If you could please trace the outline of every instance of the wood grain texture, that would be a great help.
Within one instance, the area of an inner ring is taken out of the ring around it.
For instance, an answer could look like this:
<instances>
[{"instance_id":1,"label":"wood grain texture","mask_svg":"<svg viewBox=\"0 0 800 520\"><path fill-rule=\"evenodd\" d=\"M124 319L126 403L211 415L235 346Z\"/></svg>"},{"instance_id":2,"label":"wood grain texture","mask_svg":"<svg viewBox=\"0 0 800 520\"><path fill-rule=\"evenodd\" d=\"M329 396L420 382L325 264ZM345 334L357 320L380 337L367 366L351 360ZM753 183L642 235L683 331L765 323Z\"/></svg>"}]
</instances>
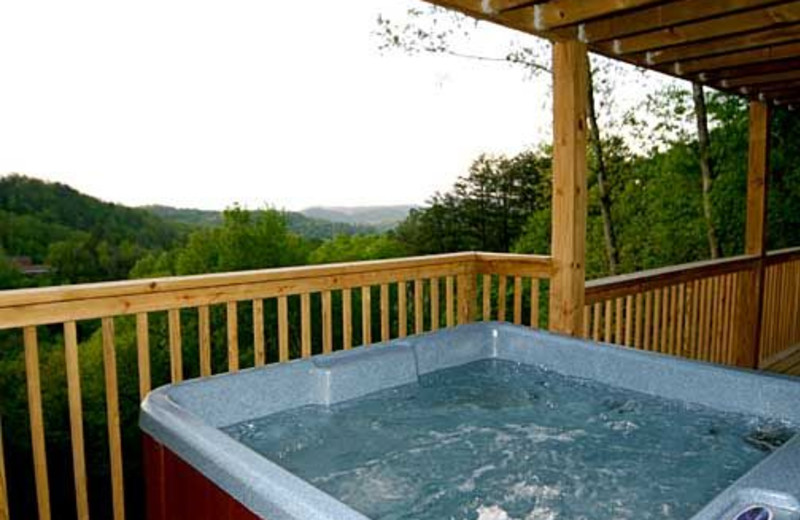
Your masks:
<instances>
[{"instance_id":1,"label":"wood grain texture","mask_svg":"<svg viewBox=\"0 0 800 520\"><path fill-rule=\"evenodd\" d=\"M71 443L77 519L82 520L89 520L88 490L84 452L85 448L84 438L81 390L78 349L77 330L75 322L66 322L64 326L65 360L70 422L70 437Z\"/></svg>"},{"instance_id":2,"label":"wood grain texture","mask_svg":"<svg viewBox=\"0 0 800 520\"><path fill-rule=\"evenodd\" d=\"M175 383L183 380L182 343L180 313L180 309L172 309L168 311L168 328L169 342L171 382Z\"/></svg>"},{"instance_id":3,"label":"wood grain texture","mask_svg":"<svg viewBox=\"0 0 800 520\"><path fill-rule=\"evenodd\" d=\"M23 331L24 350L31 435L31 442L33 450L34 472L39 520L49 520L51 516L50 499L44 429L44 423L41 396L41 386L37 332L35 327L25 327Z\"/></svg>"},{"instance_id":4,"label":"wood grain texture","mask_svg":"<svg viewBox=\"0 0 800 520\"><path fill-rule=\"evenodd\" d=\"M585 296L585 252L587 197L587 162L586 105L588 97L587 50L586 45L573 41L553 43L553 132L554 138L553 161L552 228L552 250L554 273L550 288L550 327L553 331L576 336L582 329L582 312Z\"/></svg>"},{"instance_id":5,"label":"wood grain texture","mask_svg":"<svg viewBox=\"0 0 800 520\"><path fill-rule=\"evenodd\" d=\"M124 520L125 516L123 466L120 419L115 342L114 318L102 318L102 335L103 357L106 397L108 440L110 456L110 467L113 514L114 520Z\"/></svg>"},{"instance_id":6,"label":"wood grain texture","mask_svg":"<svg viewBox=\"0 0 800 520\"><path fill-rule=\"evenodd\" d=\"M151 379L149 343L149 330L148 315L145 313L138 313L136 317L137 358L139 382L139 390L140 400L144 400L151 388Z\"/></svg>"}]
</instances>

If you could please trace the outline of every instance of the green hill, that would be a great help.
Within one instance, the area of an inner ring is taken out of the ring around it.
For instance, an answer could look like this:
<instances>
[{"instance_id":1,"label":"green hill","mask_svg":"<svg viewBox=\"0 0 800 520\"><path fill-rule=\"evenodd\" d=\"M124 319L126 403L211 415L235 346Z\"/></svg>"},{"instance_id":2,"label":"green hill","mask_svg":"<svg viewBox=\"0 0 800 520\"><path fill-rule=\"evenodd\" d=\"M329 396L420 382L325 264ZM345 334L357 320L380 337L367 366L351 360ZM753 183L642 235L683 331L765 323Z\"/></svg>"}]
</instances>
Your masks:
<instances>
[{"instance_id":1,"label":"green hill","mask_svg":"<svg viewBox=\"0 0 800 520\"><path fill-rule=\"evenodd\" d=\"M181 241L187 235L188 227L169 222L149 212L103 201L81 193L65 184L47 182L14 174L0 178L0 248L5 256L28 256L36 263L47 263L55 269L53 283L78 282L126 278L129 270L140 257L148 251L166 249Z\"/></svg>"},{"instance_id":2,"label":"green hill","mask_svg":"<svg viewBox=\"0 0 800 520\"><path fill-rule=\"evenodd\" d=\"M369 225L323 218L315 218L296 212L283 212L290 231L305 238L313 240L324 240L340 235L349 235L370 234L379 231L376 227ZM223 213L219 211L169 207L161 205L150 205L139 208L148 211L166 220L184 225L205 227L221 225Z\"/></svg>"},{"instance_id":3,"label":"green hill","mask_svg":"<svg viewBox=\"0 0 800 520\"><path fill-rule=\"evenodd\" d=\"M405 219L414 206L408 205L393 205L389 206L369 206L335 207L319 206L306 208L300 212L307 217L331 221L348 223L356 225L368 225L384 231L392 228Z\"/></svg>"}]
</instances>

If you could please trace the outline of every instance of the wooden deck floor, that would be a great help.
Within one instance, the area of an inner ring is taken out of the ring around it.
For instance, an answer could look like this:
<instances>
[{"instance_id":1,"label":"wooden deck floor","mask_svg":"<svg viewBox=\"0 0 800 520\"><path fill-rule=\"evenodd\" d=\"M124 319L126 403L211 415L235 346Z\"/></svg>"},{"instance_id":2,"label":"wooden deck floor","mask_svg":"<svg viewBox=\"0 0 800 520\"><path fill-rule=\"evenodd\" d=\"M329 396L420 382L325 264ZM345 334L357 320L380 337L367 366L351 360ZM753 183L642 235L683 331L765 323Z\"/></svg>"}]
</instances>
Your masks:
<instances>
[{"instance_id":1,"label":"wooden deck floor","mask_svg":"<svg viewBox=\"0 0 800 520\"><path fill-rule=\"evenodd\" d=\"M771 361L763 366L762 369L767 371L776 372L789 375L800 376L800 345L797 345L778 358L778 359Z\"/></svg>"}]
</instances>

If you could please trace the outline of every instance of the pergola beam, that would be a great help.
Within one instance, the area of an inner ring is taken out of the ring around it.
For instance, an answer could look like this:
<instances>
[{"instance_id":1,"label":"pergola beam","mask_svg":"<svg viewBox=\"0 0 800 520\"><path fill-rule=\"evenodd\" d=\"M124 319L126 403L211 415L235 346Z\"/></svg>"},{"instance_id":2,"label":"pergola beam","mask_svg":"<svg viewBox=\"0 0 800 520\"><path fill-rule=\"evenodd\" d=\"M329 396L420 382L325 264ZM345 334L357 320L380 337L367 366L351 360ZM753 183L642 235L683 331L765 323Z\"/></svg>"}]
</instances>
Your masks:
<instances>
[{"instance_id":1,"label":"pergola beam","mask_svg":"<svg viewBox=\"0 0 800 520\"><path fill-rule=\"evenodd\" d=\"M699 2L695 0L680 0L614 17L585 23L580 26L579 33L581 40L587 43L592 43L619 38L639 33L644 33L690 22L697 22L705 19L776 4L781 0L719 0Z\"/></svg>"},{"instance_id":2,"label":"pergola beam","mask_svg":"<svg viewBox=\"0 0 800 520\"><path fill-rule=\"evenodd\" d=\"M694 23L688 23L624 38L614 39L614 51L619 54L625 54L643 52L678 45L724 37L749 31L761 30L783 25L800 22L800 1L742 12L727 16L717 17Z\"/></svg>"},{"instance_id":3,"label":"pergola beam","mask_svg":"<svg viewBox=\"0 0 800 520\"><path fill-rule=\"evenodd\" d=\"M546 3L535 6L535 26L537 30L544 31L577 24L593 19L616 15L626 11L644 7L663 2L663 0L594 0L590 1L582 0L552 0Z\"/></svg>"},{"instance_id":4,"label":"pergola beam","mask_svg":"<svg viewBox=\"0 0 800 520\"><path fill-rule=\"evenodd\" d=\"M769 74L746 76L738 78L726 79L720 83L725 88L757 87L762 84L771 84L788 81L800 80L800 69L796 69Z\"/></svg>"},{"instance_id":5,"label":"pergola beam","mask_svg":"<svg viewBox=\"0 0 800 520\"><path fill-rule=\"evenodd\" d=\"M726 54L766 46L800 41L800 23L778 29L761 31L719 39L684 45L646 52L646 60L649 65L659 65L692 59L705 58L720 54Z\"/></svg>"},{"instance_id":6,"label":"pergola beam","mask_svg":"<svg viewBox=\"0 0 800 520\"><path fill-rule=\"evenodd\" d=\"M756 64L787 59L800 55L800 43L792 43L783 45L774 46L736 53L694 60L681 61L674 64L674 73L680 75L695 74L719 69L740 67L746 65Z\"/></svg>"}]
</instances>

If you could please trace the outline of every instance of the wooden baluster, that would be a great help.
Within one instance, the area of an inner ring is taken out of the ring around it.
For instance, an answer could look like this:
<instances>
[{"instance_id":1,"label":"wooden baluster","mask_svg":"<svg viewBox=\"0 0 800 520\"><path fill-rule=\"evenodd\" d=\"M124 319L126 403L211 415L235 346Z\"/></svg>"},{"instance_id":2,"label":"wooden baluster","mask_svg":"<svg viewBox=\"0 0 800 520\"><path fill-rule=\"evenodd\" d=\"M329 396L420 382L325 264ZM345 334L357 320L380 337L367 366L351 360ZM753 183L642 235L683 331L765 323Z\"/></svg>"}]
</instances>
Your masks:
<instances>
[{"instance_id":1,"label":"wooden baluster","mask_svg":"<svg viewBox=\"0 0 800 520\"><path fill-rule=\"evenodd\" d=\"M200 373L201 377L207 377L212 374L211 359L211 343L210 320L210 308L206 305L198 307L198 329L199 357Z\"/></svg>"},{"instance_id":2,"label":"wooden baluster","mask_svg":"<svg viewBox=\"0 0 800 520\"><path fill-rule=\"evenodd\" d=\"M657 352L661 351L660 339L661 323L661 289L654 289L652 292L654 301L653 308L653 321L651 350Z\"/></svg>"},{"instance_id":3,"label":"wooden baluster","mask_svg":"<svg viewBox=\"0 0 800 520\"><path fill-rule=\"evenodd\" d=\"M643 294L638 292L635 297L636 298L635 321L635 348L644 348L643 339L643 315L644 313Z\"/></svg>"},{"instance_id":4,"label":"wooden baluster","mask_svg":"<svg viewBox=\"0 0 800 520\"><path fill-rule=\"evenodd\" d=\"M513 307L514 305L513 316L514 324L518 325L522 325L522 278L519 276L514 276L514 282Z\"/></svg>"},{"instance_id":5,"label":"wooden baluster","mask_svg":"<svg viewBox=\"0 0 800 520\"><path fill-rule=\"evenodd\" d=\"M615 313L615 320L614 343L620 345L624 345L623 332L623 326L624 320L623 316L624 308L624 300L622 297L618 297L615 302L616 306Z\"/></svg>"},{"instance_id":6,"label":"wooden baluster","mask_svg":"<svg viewBox=\"0 0 800 520\"><path fill-rule=\"evenodd\" d=\"M691 321L688 333L689 352L689 357L693 359L699 359L699 330L700 316L699 318L701 303L701 284L699 280L695 280L692 282L691 309Z\"/></svg>"},{"instance_id":7,"label":"wooden baluster","mask_svg":"<svg viewBox=\"0 0 800 520\"><path fill-rule=\"evenodd\" d=\"M50 520L50 510L49 489L45 443L44 426L41 397L41 387L37 332L35 327L30 326L23 329L24 348L31 433L31 441L33 450L34 470L39 520Z\"/></svg>"},{"instance_id":8,"label":"wooden baluster","mask_svg":"<svg viewBox=\"0 0 800 520\"><path fill-rule=\"evenodd\" d=\"M183 378L182 351L182 342L180 316L180 309L170 309L168 313L169 343L170 357L171 379L172 383L180 382Z\"/></svg>"},{"instance_id":9,"label":"wooden baluster","mask_svg":"<svg viewBox=\"0 0 800 520\"><path fill-rule=\"evenodd\" d=\"M437 277L430 280L430 306L431 326L431 330L435 331L439 328L440 320L440 299L439 297L440 281Z\"/></svg>"},{"instance_id":10,"label":"wooden baluster","mask_svg":"<svg viewBox=\"0 0 800 520\"><path fill-rule=\"evenodd\" d=\"M447 276L445 280L446 284L446 325L448 328L455 326L454 317L454 280L452 276Z\"/></svg>"},{"instance_id":11,"label":"wooden baluster","mask_svg":"<svg viewBox=\"0 0 800 520\"><path fill-rule=\"evenodd\" d=\"M371 332L371 286L366 286L361 288L362 304L362 345L369 345L372 343Z\"/></svg>"},{"instance_id":12,"label":"wooden baluster","mask_svg":"<svg viewBox=\"0 0 800 520\"><path fill-rule=\"evenodd\" d=\"M721 324L720 355L719 362L724 363L728 363L730 350L729 340L730 322L730 311L732 307L732 302L733 296L732 291L734 274L723 276L724 290Z\"/></svg>"},{"instance_id":13,"label":"wooden baluster","mask_svg":"<svg viewBox=\"0 0 800 520\"><path fill-rule=\"evenodd\" d=\"M301 357L306 358L310 357L312 353L311 338L311 316L310 293L304 293L300 295L301 303Z\"/></svg>"},{"instance_id":14,"label":"wooden baluster","mask_svg":"<svg viewBox=\"0 0 800 520\"><path fill-rule=\"evenodd\" d=\"M685 355L686 343L684 336L684 324L686 320L685 310L686 290L686 284L683 283L678 286L677 307L677 312L676 316L677 320L676 339L673 351L676 355Z\"/></svg>"},{"instance_id":15,"label":"wooden baluster","mask_svg":"<svg viewBox=\"0 0 800 520\"><path fill-rule=\"evenodd\" d=\"M84 452L85 448L83 426L81 391L76 323L72 321L64 323L65 359L70 421L70 432L77 516L78 520L88 520L89 514L87 483Z\"/></svg>"},{"instance_id":16,"label":"wooden baluster","mask_svg":"<svg viewBox=\"0 0 800 520\"><path fill-rule=\"evenodd\" d=\"M322 329L323 353L326 354L333 352L333 339L332 316L332 298L331 291L326 290L322 292L321 298L322 306Z\"/></svg>"},{"instance_id":17,"label":"wooden baluster","mask_svg":"<svg viewBox=\"0 0 800 520\"><path fill-rule=\"evenodd\" d=\"M10 520L10 513L9 513L7 484L4 453L3 440L2 418L0 418L0 520Z\"/></svg>"},{"instance_id":18,"label":"wooden baluster","mask_svg":"<svg viewBox=\"0 0 800 520\"><path fill-rule=\"evenodd\" d=\"M102 337L105 381L106 388L107 421L110 456L110 464L112 487L112 498L114 520L125 520L124 497L123 468L121 441L119 405L115 345L114 318L102 318Z\"/></svg>"},{"instance_id":19,"label":"wooden baluster","mask_svg":"<svg viewBox=\"0 0 800 520\"><path fill-rule=\"evenodd\" d=\"M775 343L778 349L782 350L788 346L784 330L787 319L788 299L788 286L786 272L786 263L778 265L779 278L778 287L778 296L777 301L782 302L777 307L777 320L776 335L777 339Z\"/></svg>"},{"instance_id":20,"label":"wooden baluster","mask_svg":"<svg viewBox=\"0 0 800 520\"><path fill-rule=\"evenodd\" d=\"M583 309L582 330L582 337L586 339L590 339L591 312L591 308L590 304L586 304Z\"/></svg>"},{"instance_id":21,"label":"wooden baluster","mask_svg":"<svg viewBox=\"0 0 800 520\"><path fill-rule=\"evenodd\" d=\"M677 329L677 321L679 318L677 314L678 285L673 285L670 289L670 305L669 322L668 353L675 356L676 335Z\"/></svg>"},{"instance_id":22,"label":"wooden baluster","mask_svg":"<svg viewBox=\"0 0 800 520\"><path fill-rule=\"evenodd\" d=\"M644 326L644 339L643 348L646 350L651 350L652 327L653 305L653 295L652 291L648 291L645 295L645 303Z\"/></svg>"},{"instance_id":23,"label":"wooden baluster","mask_svg":"<svg viewBox=\"0 0 800 520\"><path fill-rule=\"evenodd\" d=\"M469 273L471 274L459 274L456 280L456 308L457 324L464 324L476 321L477 274Z\"/></svg>"},{"instance_id":24,"label":"wooden baluster","mask_svg":"<svg viewBox=\"0 0 800 520\"><path fill-rule=\"evenodd\" d=\"M482 312L483 322L491 321L491 298L492 274L482 274Z\"/></svg>"},{"instance_id":25,"label":"wooden baluster","mask_svg":"<svg viewBox=\"0 0 800 520\"><path fill-rule=\"evenodd\" d=\"M278 322L279 362L285 362L289 360L289 331L288 308L288 301L287 296L279 296L277 300L278 310Z\"/></svg>"},{"instance_id":26,"label":"wooden baluster","mask_svg":"<svg viewBox=\"0 0 800 520\"><path fill-rule=\"evenodd\" d=\"M706 295L708 307L706 310L706 328L708 336L706 344L706 360L713 361L713 351L712 349L714 341L714 313L715 295L714 278L710 278L706 287Z\"/></svg>"},{"instance_id":27,"label":"wooden baluster","mask_svg":"<svg viewBox=\"0 0 800 520\"><path fill-rule=\"evenodd\" d=\"M718 362L720 350L719 346L720 336L720 329L722 314L722 295L723 291L722 282L722 277L716 275L712 280L712 292L711 331L711 361Z\"/></svg>"},{"instance_id":28,"label":"wooden baluster","mask_svg":"<svg viewBox=\"0 0 800 520\"><path fill-rule=\"evenodd\" d=\"M593 310L593 326L592 339L598 343L601 339L601 334L602 316L603 302L595 302Z\"/></svg>"},{"instance_id":29,"label":"wooden baluster","mask_svg":"<svg viewBox=\"0 0 800 520\"><path fill-rule=\"evenodd\" d=\"M627 346L633 346L634 328L633 324L634 312L634 294L630 294L625 297L625 335L624 344Z\"/></svg>"},{"instance_id":30,"label":"wooden baluster","mask_svg":"<svg viewBox=\"0 0 800 520\"><path fill-rule=\"evenodd\" d=\"M717 313L715 317L717 323L715 327L716 331L716 354L715 361L721 364L724 360L724 332L726 309L728 298L727 292L728 288L728 275L718 276L719 290L717 297Z\"/></svg>"},{"instance_id":31,"label":"wooden baluster","mask_svg":"<svg viewBox=\"0 0 800 520\"><path fill-rule=\"evenodd\" d=\"M238 333L238 323L237 302L232 301L226 303L227 331L228 353L228 363L230 372L236 372L239 368L239 356Z\"/></svg>"},{"instance_id":32,"label":"wooden baluster","mask_svg":"<svg viewBox=\"0 0 800 520\"><path fill-rule=\"evenodd\" d=\"M793 303L790 309L790 316L800 316L800 261L792 263L793 267L794 291L794 298ZM796 319L792 321L793 327L791 334L791 343L795 344L800 341L800 319Z\"/></svg>"},{"instance_id":33,"label":"wooden baluster","mask_svg":"<svg viewBox=\"0 0 800 520\"><path fill-rule=\"evenodd\" d=\"M540 289L540 284L539 279L535 278L531 278L530 301L531 302L530 309L530 326L533 328L539 328L539 311Z\"/></svg>"},{"instance_id":34,"label":"wooden baluster","mask_svg":"<svg viewBox=\"0 0 800 520\"><path fill-rule=\"evenodd\" d=\"M381 341L388 341L390 338L389 293L389 285L384 283L380 287L380 302L381 324Z\"/></svg>"},{"instance_id":35,"label":"wooden baluster","mask_svg":"<svg viewBox=\"0 0 800 520\"><path fill-rule=\"evenodd\" d=\"M144 400L151 388L150 352L149 351L149 326L147 313L138 313L136 316L137 357L138 363L139 387L140 400Z\"/></svg>"},{"instance_id":36,"label":"wooden baluster","mask_svg":"<svg viewBox=\"0 0 800 520\"><path fill-rule=\"evenodd\" d=\"M507 277L503 274L499 275L498 292L498 312L497 321L506 321L506 311L507 289Z\"/></svg>"},{"instance_id":37,"label":"wooden baluster","mask_svg":"<svg viewBox=\"0 0 800 520\"><path fill-rule=\"evenodd\" d=\"M606 300L604 308L604 330L603 341L607 343L612 343L613 317L613 303L611 299Z\"/></svg>"},{"instance_id":38,"label":"wooden baluster","mask_svg":"<svg viewBox=\"0 0 800 520\"><path fill-rule=\"evenodd\" d=\"M400 281L398 284L398 336L401 338L407 337L407 285L405 281Z\"/></svg>"},{"instance_id":39,"label":"wooden baluster","mask_svg":"<svg viewBox=\"0 0 800 520\"><path fill-rule=\"evenodd\" d=\"M348 350L352 348L352 294L351 289L347 288L342 290L342 323L343 349Z\"/></svg>"},{"instance_id":40,"label":"wooden baluster","mask_svg":"<svg viewBox=\"0 0 800 520\"><path fill-rule=\"evenodd\" d=\"M423 282L420 278L414 281L414 302L415 324L415 334L419 334L423 332L423 291Z\"/></svg>"},{"instance_id":41,"label":"wooden baluster","mask_svg":"<svg viewBox=\"0 0 800 520\"><path fill-rule=\"evenodd\" d=\"M665 353L669 352L668 339L668 335L670 327L669 318L670 301L669 300L669 288L664 286L661 290L662 305L661 328L660 348L660 352Z\"/></svg>"},{"instance_id":42,"label":"wooden baluster","mask_svg":"<svg viewBox=\"0 0 800 520\"><path fill-rule=\"evenodd\" d=\"M709 278L701 280L700 324L699 337L700 335L699 345L700 359L707 361L709 358L709 328L710 320L709 315L711 314L710 307L712 287Z\"/></svg>"},{"instance_id":43,"label":"wooden baluster","mask_svg":"<svg viewBox=\"0 0 800 520\"><path fill-rule=\"evenodd\" d=\"M266 362L266 349L264 325L263 299L255 299L252 301L253 327L254 361L255 366L263 366Z\"/></svg>"}]
</instances>

